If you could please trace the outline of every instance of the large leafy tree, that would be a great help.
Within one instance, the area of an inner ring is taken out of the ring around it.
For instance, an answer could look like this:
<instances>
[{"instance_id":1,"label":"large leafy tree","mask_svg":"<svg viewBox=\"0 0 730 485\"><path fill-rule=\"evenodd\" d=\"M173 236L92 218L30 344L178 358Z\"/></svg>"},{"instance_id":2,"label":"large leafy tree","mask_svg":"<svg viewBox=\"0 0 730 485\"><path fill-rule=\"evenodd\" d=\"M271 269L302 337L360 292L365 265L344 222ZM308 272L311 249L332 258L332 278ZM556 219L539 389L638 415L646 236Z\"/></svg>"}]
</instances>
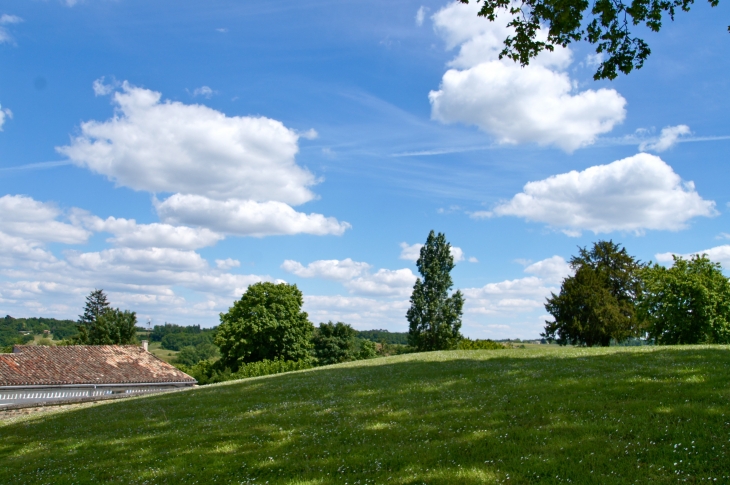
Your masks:
<instances>
[{"instance_id":1,"label":"large leafy tree","mask_svg":"<svg viewBox=\"0 0 730 485\"><path fill-rule=\"evenodd\" d=\"M320 323L319 328L315 331L313 339L314 353L318 362L322 365L326 365L355 360L357 356L357 344L355 338L357 332L349 325L341 322L334 323L329 322L327 323Z\"/></svg>"},{"instance_id":2,"label":"large leafy tree","mask_svg":"<svg viewBox=\"0 0 730 485\"><path fill-rule=\"evenodd\" d=\"M450 246L442 232L436 235L432 229L425 244L421 249L417 265L422 278L418 278L414 286L410 301L411 306L406 315L409 322L408 342L411 346L420 351L442 350L455 348L462 337L460 333L462 312L464 301L462 293L458 290L450 296L449 292L453 285L450 273L455 265Z\"/></svg>"},{"instance_id":3,"label":"large leafy tree","mask_svg":"<svg viewBox=\"0 0 730 485\"><path fill-rule=\"evenodd\" d=\"M494 21L499 14L511 15L509 26L514 28L514 34L505 39L505 46L499 57L507 57L525 66L543 50L553 51L556 45L564 47L573 42L584 40L595 45L597 54L605 56L594 75L595 79L613 79L621 72L628 75L633 69L640 69L651 52L647 42L631 33L631 27L643 26L656 33L662 28L665 18L673 20L678 11L689 11L695 0L632 0L626 3L621 0L520 0L471 0L483 3L478 15ZM708 0L713 8L719 4L719 0ZM465 4L470 0L458 0Z\"/></svg>"},{"instance_id":4,"label":"large leafy tree","mask_svg":"<svg viewBox=\"0 0 730 485\"><path fill-rule=\"evenodd\" d=\"M81 327L79 338L80 343L88 345L127 345L135 343L136 339L136 323L137 325L136 313L125 310L107 308L99 315L93 323L88 326Z\"/></svg>"},{"instance_id":5,"label":"large leafy tree","mask_svg":"<svg viewBox=\"0 0 730 485\"><path fill-rule=\"evenodd\" d=\"M235 372L242 363L280 359L290 361L304 360L308 358L311 347L310 340L315 327L309 322L307 313L302 311L303 297L301 291L294 285L263 282L251 285L239 300L225 313L220 314L221 324L218 328L214 343L221 349L221 365L231 368Z\"/></svg>"},{"instance_id":6,"label":"large leafy tree","mask_svg":"<svg viewBox=\"0 0 730 485\"><path fill-rule=\"evenodd\" d=\"M545 305L546 310L553 316L553 321L546 321L544 337L557 340L561 345L569 344L591 346L609 346L611 339L621 341L640 332L639 320L636 313L636 301L641 291L640 271L642 267L641 263L627 253L626 249L610 241L595 242L592 249L580 248L578 255L571 258L570 264L575 274L564 279L559 295L552 293Z\"/></svg>"},{"instance_id":7,"label":"large leafy tree","mask_svg":"<svg viewBox=\"0 0 730 485\"><path fill-rule=\"evenodd\" d=\"M644 290L638 307L648 322L649 335L661 344L730 343L730 282L722 273L721 264L710 261L706 255L699 256L694 255L689 260L674 256L674 264L670 269L654 264L643 271Z\"/></svg>"}]
</instances>

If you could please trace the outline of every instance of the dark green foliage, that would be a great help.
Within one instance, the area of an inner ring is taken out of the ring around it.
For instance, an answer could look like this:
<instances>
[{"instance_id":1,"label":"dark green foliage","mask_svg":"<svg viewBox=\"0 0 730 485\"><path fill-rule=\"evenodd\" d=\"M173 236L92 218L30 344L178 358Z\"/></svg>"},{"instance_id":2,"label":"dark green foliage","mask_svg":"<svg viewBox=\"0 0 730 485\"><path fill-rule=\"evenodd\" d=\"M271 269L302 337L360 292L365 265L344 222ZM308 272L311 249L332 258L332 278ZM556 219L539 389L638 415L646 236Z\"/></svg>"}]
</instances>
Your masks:
<instances>
[{"instance_id":1,"label":"dark green foliage","mask_svg":"<svg viewBox=\"0 0 730 485\"><path fill-rule=\"evenodd\" d=\"M586 0L557 1L553 0L525 0L515 3L510 0L484 0L479 15L493 22L501 11L512 16L508 25L515 29L515 34L507 38L499 58L507 57L525 66L543 50L553 51L556 46L566 46L573 42L584 40L596 45L596 53L607 55L594 75L594 79L613 79L621 72L628 75L634 68L640 69L651 52L647 42L631 34L630 27L642 24L655 33L660 30L665 16L672 20L678 10L689 11L695 0L632 0L629 5L620 0L595 0L592 4ZM541 41L538 35L542 25L547 29L547 38ZM720 0L708 0L711 6L717 6ZM459 0L468 4L470 0Z\"/></svg>"},{"instance_id":2,"label":"dark green foliage","mask_svg":"<svg viewBox=\"0 0 730 485\"><path fill-rule=\"evenodd\" d=\"M214 363L208 360L202 361L193 366L188 366L175 363L176 367L196 379L200 385L212 384L214 383L275 374L312 368L312 364L311 360L294 361L277 360L264 360L240 365L238 371L232 372L230 368L225 368L221 366L220 361Z\"/></svg>"},{"instance_id":3,"label":"dark green foliage","mask_svg":"<svg viewBox=\"0 0 730 485\"><path fill-rule=\"evenodd\" d=\"M408 345L381 343L377 345L376 350L379 356L386 356L399 355L416 352L418 351L412 347Z\"/></svg>"},{"instance_id":4,"label":"dark green foliage","mask_svg":"<svg viewBox=\"0 0 730 485\"><path fill-rule=\"evenodd\" d=\"M310 356L311 342L314 326L309 322L307 313L301 311L303 300L301 291L294 285L264 282L251 285L241 299L235 302L228 312L220 315L221 324L218 328L214 343L220 348L222 364L235 372L241 364L265 360L272 360L282 359L288 361L306 360Z\"/></svg>"},{"instance_id":5,"label":"dark green foliage","mask_svg":"<svg viewBox=\"0 0 730 485\"><path fill-rule=\"evenodd\" d=\"M668 269L662 266L656 265L646 268L643 272L644 288L639 307L648 324L649 335L659 344L730 343L730 282L722 273L721 264L711 262L705 255L692 257L688 260L674 256L674 266Z\"/></svg>"},{"instance_id":6,"label":"dark green foliage","mask_svg":"<svg viewBox=\"0 0 730 485\"><path fill-rule=\"evenodd\" d=\"M189 346L183 347L175 357L175 362L183 365L192 366L202 361L209 360L219 357L219 351L217 347L210 343L201 343L196 346Z\"/></svg>"},{"instance_id":7,"label":"dark green foliage","mask_svg":"<svg viewBox=\"0 0 730 485\"><path fill-rule=\"evenodd\" d=\"M590 251L585 248L579 249L579 255L572 258L570 264L576 273L563 281L559 295L552 294L545 305L546 310L554 317L554 322L546 321L545 332L541 335L548 339L555 339L562 345L608 346L612 340L621 341L638 334L640 330L639 320L636 314L636 300L641 290L640 272L642 265L627 253L626 249L610 241L598 241Z\"/></svg>"},{"instance_id":8,"label":"dark green foliage","mask_svg":"<svg viewBox=\"0 0 730 485\"><path fill-rule=\"evenodd\" d=\"M86 325L79 325L79 334L73 343L84 345L128 345L136 342L136 313L125 310L113 309L106 308L102 313L98 315L94 321Z\"/></svg>"},{"instance_id":9,"label":"dark green foliage","mask_svg":"<svg viewBox=\"0 0 730 485\"><path fill-rule=\"evenodd\" d=\"M459 343L457 346L457 350L487 350L506 349L505 345L488 339L484 340L479 339L475 340L464 338Z\"/></svg>"},{"instance_id":10,"label":"dark green foliage","mask_svg":"<svg viewBox=\"0 0 730 485\"><path fill-rule=\"evenodd\" d=\"M457 290L453 295L449 296L449 291L453 285L450 273L454 266L454 261L450 251L451 247L442 232L437 235L431 230L425 245L421 248L417 266L422 278L417 278L411 298L411 306L406 315L409 322L408 343L418 351L442 350L455 348L461 338L460 334L462 309L464 301L461 292Z\"/></svg>"},{"instance_id":11,"label":"dark green foliage","mask_svg":"<svg viewBox=\"0 0 730 485\"><path fill-rule=\"evenodd\" d=\"M326 323L320 323L319 328L315 330L313 338L314 355L320 365L326 365L355 360L356 356L357 347L355 338L356 332L350 325L340 322L334 323L330 322Z\"/></svg>"},{"instance_id":12,"label":"dark green foliage","mask_svg":"<svg viewBox=\"0 0 730 485\"><path fill-rule=\"evenodd\" d=\"M372 358L377 357L377 347L375 343L369 340L364 340L360 339L359 342L359 349L357 353L357 360L363 360Z\"/></svg>"},{"instance_id":13,"label":"dark green foliage","mask_svg":"<svg viewBox=\"0 0 730 485\"><path fill-rule=\"evenodd\" d=\"M387 330L378 330L356 331L356 337L362 339L368 340L377 343L382 343L408 345L408 332L390 332Z\"/></svg>"},{"instance_id":14,"label":"dark green foliage","mask_svg":"<svg viewBox=\"0 0 730 485\"><path fill-rule=\"evenodd\" d=\"M168 350L178 351L182 350L182 348L191 346L194 347L203 344L211 344L213 339L213 332L201 332L199 333L172 333L164 336L161 341L161 348Z\"/></svg>"},{"instance_id":15,"label":"dark green foliage","mask_svg":"<svg viewBox=\"0 0 730 485\"><path fill-rule=\"evenodd\" d=\"M110 308L107 298L102 289L94 289L86 298L86 302L83 315L79 315L79 324L88 327L95 322L100 315Z\"/></svg>"},{"instance_id":16,"label":"dark green foliage","mask_svg":"<svg viewBox=\"0 0 730 485\"><path fill-rule=\"evenodd\" d=\"M194 336L203 334L207 335L208 341L212 341L215 331L217 327L209 328L201 328L200 325L183 326L172 323L166 323L163 325L155 325L152 330L149 337L152 342L162 342L165 337L171 335L186 335L181 339L187 339L190 335ZM175 345L180 347L187 345L196 345L202 341L195 343L185 343L182 345L178 345L175 338L168 339L169 345ZM162 348L167 348L163 343ZM178 349L174 349L170 348L170 350L180 350ZM189 342L195 341L192 338Z\"/></svg>"}]
</instances>

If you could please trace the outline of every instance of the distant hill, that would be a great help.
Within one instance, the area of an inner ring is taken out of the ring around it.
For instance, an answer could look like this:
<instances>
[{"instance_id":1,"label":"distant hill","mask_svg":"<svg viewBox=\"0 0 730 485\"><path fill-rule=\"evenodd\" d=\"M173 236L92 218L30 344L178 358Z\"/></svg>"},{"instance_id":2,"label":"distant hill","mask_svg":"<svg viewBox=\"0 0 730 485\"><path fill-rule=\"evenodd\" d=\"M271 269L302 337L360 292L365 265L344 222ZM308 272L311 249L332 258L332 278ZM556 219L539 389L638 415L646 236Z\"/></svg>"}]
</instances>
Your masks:
<instances>
[{"instance_id":1,"label":"distant hill","mask_svg":"<svg viewBox=\"0 0 730 485\"><path fill-rule=\"evenodd\" d=\"M33 335L43 335L45 330L49 330L56 340L64 339L77 334L76 322L72 320L60 320L52 318L14 318L8 315L0 320L0 347L4 347L19 343L27 342L33 339Z\"/></svg>"}]
</instances>

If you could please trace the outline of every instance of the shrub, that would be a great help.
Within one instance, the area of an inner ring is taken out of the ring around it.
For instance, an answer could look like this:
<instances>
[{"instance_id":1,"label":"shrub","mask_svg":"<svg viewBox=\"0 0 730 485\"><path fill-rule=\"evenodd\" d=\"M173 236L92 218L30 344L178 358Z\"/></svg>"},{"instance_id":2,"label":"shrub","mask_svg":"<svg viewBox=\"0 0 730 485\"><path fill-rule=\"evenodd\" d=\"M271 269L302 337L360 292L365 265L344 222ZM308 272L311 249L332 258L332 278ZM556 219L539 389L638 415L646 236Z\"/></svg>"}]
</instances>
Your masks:
<instances>
[{"instance_id":1,"label":"shrub","mask_svg":"<svg viewBox=\"0 0 730 485\"><path fill-rule=\"evenodd\" d=\"M491 350L502 349L506 348L503 344L493 341L489 339L484 340L476 339L478 340L473 340L465 338L460 341L457 347L458 350Z\"/></svg>"},{"instance_id":2,"label":"shrub","mask_svg":"<svg viewBox=\"0 0 730 485\"><path fill-rule=\"evenodd\" d=\"M350 361L356 359L356 347L355 336L356 332L350 325L340 322L335 323L329 322L327 323L320 323L319 328L315 331L313 339L314 353L317 360L320 365L326 365Z\"/></svg>"},{"instance_id":3,"label":"shrub","mask_svg":"<svg viewBox=\"0 0 730 485\"><path fill-rule=\"evenodd\" d=\"M311 368L312 364L310 360L294 361L287 361L279 359L273 360L264 360L240 365L238 371L232 372L230 368L223 368L219 361L214 363L208 360L200 362L193 366L188 366L179 364L175 364L179 369L196 379L200 385L203 385L234 380L275 374Z\"/></svg>"},{"instance_id":4,"label":"shrub","mask_svg":"<svg viewBox=\"0 0 730 485\"><path fill-rule=\"evenodd\" d=\"M208 344L212 343L211 332L202 333L198 332L194 333L184 333L169 333L161 338L161 348L168 350L180 351L185 347L196 347L202 344Z\"/></svg>"},{"instance_id":5,"label":"shrub","mask_svg":"<svg viewBox=\"0 0 730 485\"><path fill-rule=\"evenodd\" d=\"M175 363L191 366L205 360L210 360L219 357L219 352L217 347L209 343L202 343L195 346L187 346L182 348L175 358Z\"/></svg>"},{"instance_id":6,"label":"shrub","mask_svg":"<svg viewBox=\"0 0 730 485\"><path fill-rule=\"evenodd\" d=\"M358 352L357 357L359 360L363 360L373 358L378 356L377 347L375 343L369 340L360 340L360 348Z\"/></svg>"}]
</instances>

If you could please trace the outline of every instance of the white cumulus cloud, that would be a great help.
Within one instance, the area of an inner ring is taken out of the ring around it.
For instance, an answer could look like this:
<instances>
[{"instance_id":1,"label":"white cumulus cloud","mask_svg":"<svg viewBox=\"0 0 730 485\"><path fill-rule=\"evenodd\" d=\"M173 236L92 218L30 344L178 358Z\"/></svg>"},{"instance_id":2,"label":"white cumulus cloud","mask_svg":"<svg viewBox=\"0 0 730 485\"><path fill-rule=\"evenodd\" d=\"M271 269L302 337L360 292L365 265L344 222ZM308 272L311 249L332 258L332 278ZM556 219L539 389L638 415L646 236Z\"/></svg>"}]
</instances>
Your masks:
<instances>
[{"instance_id":1,"label":"white cumulus cloud","mask_svg":"<svg viewBox=\"0 0 730 485\"><path fill-rule=\"evenodd\" d=\"M679 230L685 228L690 219L700 216L710 217L716 215L715 202L702 199L696 191L693 182L683 182L669 165L656 156L642 153L605 165L594 166L580 172L576 171L552 176L544 180L527 183L521 192L508 201L497 206L492 212L495 216L515 216L538 222L543 222L572 236L579 235L582 230L589 230L595 233L606 233L614 231L628 231L641 234L644 230Z\"/></svg>"},{"instance_id":2,"label":"white cumulus cloud","mask_svg":"<svg viewBox=\"0 0 730 485\"><path fill-rule=\"evenodd\" d=\"M320 260L312 262L305 266L298 262L293 260L285 260L281 268L288 272L304 278L312 278L316 277L338 281L348 281L368 272L371 267L368 263L354 261L350 258L342 260Z\"/></svg>"},{"instance_id":3,"label":"white cumulus cloud","mask_svg":"<svg viewBox=\"0 0 730 485\"><path fill-rule=\"evenodd\" d=\"M77 220L88 229L97 232L106 232L115 235L107 241L119 246L134 248L142 248L153 247L183 249L196 249L214 245L225 237L206 228L194 228L183 226L176 226L161 223L139 224L133 219L109 217L105 220L89 214L84 211L76 210L71 220Z\"/></svg>"},{"instance_id":4,"label":"white cumulus cloud","mask_svg":"<svg viewBox=\"0 0 730 485\"><path fill-rule=\"evenodd\" d=\"M560 256L553 256L553 257L545 259L529 265L524 270L523 272L534 275L549 283L558 283L573 272L568 262Z\"/></svg>"},{"instance_id":5,"label":"white cumulus cloud","mask_svg":"<svg viewBox=\"0 0 730 485\"><path fill-rule=\"evenodd\" d=\"M41 242L31 240L21 237L13 236L0 231L0 266L7 268L11 268L29 263L33 264L39 262L52 263L57 260L51 253L44 248Z\"/></svg>"},{"instance_id":6,"label":"white cumulus cloud","mask_svg":"<svg viewBox=\"0 0 730 485\"><path fill-rule=\"evenodd\" d=\"M313 213L307 214L296 211L285 203L274 201L259 202L251 200L232 199L224 200L216 200L197 195L176 194L163 201L155 201L157 213L164 222L177 225L189 225L205 227L217 232L235 235L260 237L274 235L310 234L317 235L342 235L351 225L346 222L340 222L335 218Z\"/></svg>"},{"instance_id":7,"label":"white cumulus cloud","mask_svg":"<svg viewBox=\"0 0 730 485\"><path fill-rule=\"evenodd\" d=\"M520 313L528 313L542 310L546 299L553 292L557 292L563 279L573 273L569 265L561 256L554 256L528 266L524 271L532 276L486 284L482 287L474 288L467 288L462 290L465 297L465 314L475 317L480 315L487 316L505 317Z\"/></svg>"},{"instance_id":8,"label":"white cumulus cloud","mask_svg":"<svg viewBox=\"0 0 730 485\"><path fill-rule=\"evenodd\" d=\"M310 263L306 266L294 260L285 260L281 267L286 271L304 278L323 278L338 281L353 294L372 296L397 297L409 295L417 278L409 268L393 270L381 269L371 274L372 265L362 262L356 262L349 258L343 260L320 260Z\"/></svg>"},{"instance_id":9,"label":"white cumulus cloud","mask_svg":"<svg viewBox=\"0 0 730 485\"><path fill-rule=\"evenodd\" d=\"M217 259L215 260L217 268L224 270L231 269L235 267L240 267L240 261L230 258L226 258L225 260Z\"/></svg>"},{"instance_id":10,"label":"white cumulus cloud","mask_svg":"<svg viewBox=\"0 0 730 485\"><path fill-rule=\"evenodd\" d=\"M86 242L91 233L80 226L62 222L57 219L63 215L61 210L57 208L54 204L37 201L30 197L19 195L6 195L0 198L0 232L13 236L18 236L31 241L48 242L56 242L68 244L78 244Z\"/></svg>"},{"instance_id":11,"label":"white cumulus cloud","mask_svg":"<svg viewBox=\"0 0 730 485\"><path fill-rule=\"evenodd\" d=\"M454 2L433 15L435 29L444 39L449 49L460 46L459 53L449 64L450 69L444 74L439 90L429 92L433 118L444 123L461 123L473 125L494 136L501 143L534 143L557 146L568 152L592 144L598 135L611 131L615 125L624 121L626 100L614 89L603 89L578 91L566 71L572 61L570 49L557 47L554 52L543 52L525 68L508 59L498 60L505 38L514 33L507 26L508 19L499 16L493 23L475 15L481 6L476 1L468 5Z\"/></svg>"},{"instance_id":12,"label":"white cumulus cloud","mask_svg":"<svg viewBox=\"0 0 730 485\"><path fill-rule=\"evenodd\" d=\"M303 308L309 315L311 321L315 322L340 321L348 323L361 330L374 329L386 329L399 332L407 331L407 323L405 315L409 307L409 301L405 299L391 300L354 296L330 295L305 295Z\"/></svg>"},{"instance_id":13,"label":"white cumulus cloud","mask_svg":"<svg viewBox=\"0 0 730 485\"><path fill-rule=\"evenodd\" d=\"M92 84L96 95L112 94L116 115L107 121L88 121L81 124L80 135L72 139L70 145L56 148L74 163L106 176L120 185L154 193L174 193L161 202L155 198L155 206L165 225L141 227L114 240L121 245L135 245L133 238L152 237L164 238L164 234L175 232L171 237L180 238L181 243L159 243L164 247L196 248L221 238L213 233L247 236L289 235L294 234L339 235L352 226L321 214L297 212L291 207L312 200L316 195L308 188L317 182L312 174L295 162L299 138L314 139L318 133L312 129L300 133L285 127L281 122L264 117L228 116L206 106L161 100L161 93L133 86L129 82L105 84L103 76ZM193 94L205 96L214 92L205 86ZM173 231L170 226L196 226L203 229L178 228Z\"/></svg>"},{"instance_id":14,"label":"white cumulus cloud","mask_svg":"<svg viewBox=\"0 0 730 485\"><path fill-rule=\"evenodd\" d=\"M345 283L345 285L351 292L355 294L377 296L409 296L417 278L409 268L395 270L380 269L375 273L362 276Z\"/></svg>"},{"instance_id":15,"label":"white cumulus cloud","mask_svg":"<svg viewBox=\"0 0 730 485\"><path fill-rule=\"evenodd\" d=\"M96 252L68 252L67 259L73 266L96 272L108 272L115 269L137 269L143 271L173 270L178 271L205 271L209 265L197 252L167 248L146 248L142 249L124 248L114 248Z\"/></svg>"},{"instance_id":16,"label":"white cumulus cloud","mask_svg":"<svg viewBox=\"0 0 730 485\"><path fill-rule=\"evenodd\" d=\"M125 81L112 98L117 110L115 116L106 121L88 121L81 124L80 135L72 139L70 145L57 147L58 151L67 156L76 164L106 176L120 185L151 192L174 192L199 195L218 200L235 198L262 201L272 200L297 205L313 199L314 195L308 188L315 183L315 176L295 163L299 135L278 121L263 117L229 116L208 107L161 100L161 93L133 86Z\"/></svg>"},{"instance_id":17,"label":"white cumulus cloud","mask_svg":"<svg viewBox=\"0 0 730 485\"><path fill-rule=\"evenodd\" d=\"M650 141L644 141L639 146L640 151L648 151L663 152L675 146L681 136L692 134L688 125L678 125L663 128L658 139Z\"/></svg>"}]
</instances>

